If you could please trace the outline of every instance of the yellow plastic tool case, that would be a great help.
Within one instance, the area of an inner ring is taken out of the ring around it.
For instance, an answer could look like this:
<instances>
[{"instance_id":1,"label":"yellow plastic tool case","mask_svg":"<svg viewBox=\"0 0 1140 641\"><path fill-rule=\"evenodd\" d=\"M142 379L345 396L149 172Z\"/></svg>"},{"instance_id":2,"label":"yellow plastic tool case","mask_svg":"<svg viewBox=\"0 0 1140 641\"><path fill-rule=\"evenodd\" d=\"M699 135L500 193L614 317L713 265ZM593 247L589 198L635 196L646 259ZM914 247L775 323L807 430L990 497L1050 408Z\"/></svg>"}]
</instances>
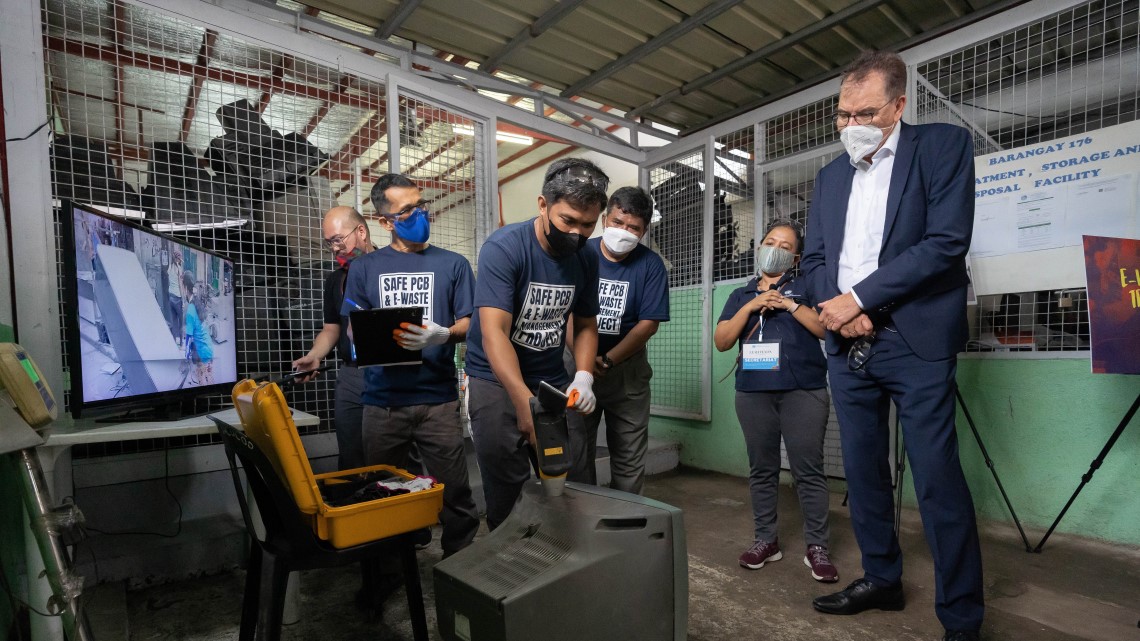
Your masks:
<instances>
[{"instance_id":1,"label":"yellow plastic tool case","mask_svg":"<svg viewBox=\"0 0 1140 641\"><path fill-rule=\"evenodd\" d=\"M336 507L326 504L320 490L321 486L352 481L369 472L382 471L410 480L415 476L404 470L385 465L372 466L317 475L313 473L283 394L276 383L259 383L246 379L233 388L232 397L245 432L269 458L293 496L301 512L308 516L316 534L337 548L343 548L427 527L438 522L438 515L442 508L443 483L426 490Z\"/></svg>"}]
</instances>

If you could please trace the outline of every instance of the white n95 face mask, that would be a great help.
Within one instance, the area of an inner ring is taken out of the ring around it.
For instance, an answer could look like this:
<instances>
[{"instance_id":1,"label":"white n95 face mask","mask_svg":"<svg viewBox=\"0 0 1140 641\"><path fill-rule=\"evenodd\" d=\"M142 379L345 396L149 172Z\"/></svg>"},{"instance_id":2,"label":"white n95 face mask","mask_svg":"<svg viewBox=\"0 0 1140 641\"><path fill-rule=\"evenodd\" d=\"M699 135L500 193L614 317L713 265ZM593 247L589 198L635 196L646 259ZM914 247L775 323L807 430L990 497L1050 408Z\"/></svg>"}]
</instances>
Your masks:
<instances>
[{"instance_id":1,"label":"white n95 face mask","mask_svg":"<svg viewBox=\"0 0 1140 641\"><path fill-rule=\"evenodd\" d=\"M621 228L613 227L607 227L604 231L602 237L602 241L611 252L617 255L624 255L632 251L639 242L639 238L633 233Z\"/></svg>"},{"instance_id":2,"label":"white n95 face mask","mask_svg":"<svg viewBox=\"0 0 1140 641\"><path fill-rule=\"evenodd\" d=\"M788 270L794 265L795 259L795 255L791 252L775 246L763 245L757 251L756 263L757 267L757 276L761 277L766 274L772 276L782 274Z\"/></svg>"},{"instance_id":3,"label":"white n95 face mask","mask_svg":"<svg viewBox=\"0 0 1140 641\"><path fill-rule=\"evenodd\" d=\"M884 138L884 130L871 125L848 125L841 131L840 138L850 158L850 163L857 168L866 166L865 156L869 155L877 148Z\"/></svg>"}]
</instances>

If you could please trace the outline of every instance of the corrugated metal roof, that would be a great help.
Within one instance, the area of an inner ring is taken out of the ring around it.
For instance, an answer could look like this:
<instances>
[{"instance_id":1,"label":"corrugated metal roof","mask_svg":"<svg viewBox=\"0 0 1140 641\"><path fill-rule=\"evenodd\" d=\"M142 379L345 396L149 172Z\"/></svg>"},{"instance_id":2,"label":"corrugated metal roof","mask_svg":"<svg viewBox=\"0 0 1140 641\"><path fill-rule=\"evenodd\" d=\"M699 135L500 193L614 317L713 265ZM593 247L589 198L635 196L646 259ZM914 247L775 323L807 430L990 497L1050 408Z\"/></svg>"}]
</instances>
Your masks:
<instances>
[{"instance_id":1,"label":"corrugated metal roof","mask_svg":"<svg viewBox=\"0 0 1140 641\"><path fill-rule=\"evenodd\" d=\"M387 32L480 63L482 72L493 72L485 63L556 90L566 97L578 95L683 131L699 129L734 111L763 104L765 98L814 84L823 76L836 73L862 49L896 47L1020 2L1007 0L791 0L666 0L424 0L420 1L310 0L304 5L371 26L379 36Z\"/></svg>"}]
</instances>

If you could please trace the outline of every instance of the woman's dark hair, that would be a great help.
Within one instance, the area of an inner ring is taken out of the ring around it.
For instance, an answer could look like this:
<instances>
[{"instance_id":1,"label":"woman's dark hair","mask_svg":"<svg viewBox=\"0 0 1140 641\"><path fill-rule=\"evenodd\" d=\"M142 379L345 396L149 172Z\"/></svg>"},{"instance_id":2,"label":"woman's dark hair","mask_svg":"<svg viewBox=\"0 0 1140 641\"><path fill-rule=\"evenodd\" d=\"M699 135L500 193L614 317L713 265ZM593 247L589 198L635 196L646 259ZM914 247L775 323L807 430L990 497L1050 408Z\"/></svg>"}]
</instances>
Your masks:
<instances>
[{"instance_id":1,"label":"woman's dark hair","mask_svg":"<svg viewBox=\"0 0 1140 641\"><path fill-rule=\"evenodd\" d=\"M556 161L548 167L544 177L542 193L548 208L563 200L578 210L594 206L602 209L606 206L609 177L592 162L579 158L569 158Z\"/></svg>"},{"instance_id":2,"label":"woman's dark hair","mask_svg":"<svg viewBox=\"0 0 1140 641\"><path fill-rule=\"evenodd\" d=\"M639 187L628 186L617 189L610 197L606 209L607 213L616 207L625 213L641 219L647 229L650 225L652 220L653 204L651 197L645 190Z\"/></svg>"},{"instance_id":3,"label":"woman's dark hair","mask_svg":"<svg viewBox=\"0 0 1140 641\"><path fill-rule=\"evenodd\" d=\"M803 251L804 237L804 232L803 225L797 221L787 218L782 219L777 219L768 224L764 234L764 239L774 229L780 227L786 227L792 229L795 235L796 241L796 249L795 253L799 253Z\"/></svg>"}]
</instances>

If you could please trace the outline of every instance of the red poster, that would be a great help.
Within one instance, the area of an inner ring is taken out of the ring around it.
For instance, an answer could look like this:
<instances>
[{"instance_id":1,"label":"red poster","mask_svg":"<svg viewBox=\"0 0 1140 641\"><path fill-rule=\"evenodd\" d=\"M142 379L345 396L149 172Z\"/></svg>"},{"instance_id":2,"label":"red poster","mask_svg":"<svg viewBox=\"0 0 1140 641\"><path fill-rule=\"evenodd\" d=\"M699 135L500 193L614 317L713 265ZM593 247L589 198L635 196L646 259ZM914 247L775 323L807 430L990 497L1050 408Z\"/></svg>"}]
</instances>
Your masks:
<instances>
[{"instance_id":1,"label":"red poster","mask_svg":"<svg viewBox=\"0 0 1140 641\"><path fill-rule=\"evenodd\" d=\"M1083 236L1089 313L1092 372L1097 373L1140 374L1140 240L1092 236Z\"/></svg>"}]
</instances>

